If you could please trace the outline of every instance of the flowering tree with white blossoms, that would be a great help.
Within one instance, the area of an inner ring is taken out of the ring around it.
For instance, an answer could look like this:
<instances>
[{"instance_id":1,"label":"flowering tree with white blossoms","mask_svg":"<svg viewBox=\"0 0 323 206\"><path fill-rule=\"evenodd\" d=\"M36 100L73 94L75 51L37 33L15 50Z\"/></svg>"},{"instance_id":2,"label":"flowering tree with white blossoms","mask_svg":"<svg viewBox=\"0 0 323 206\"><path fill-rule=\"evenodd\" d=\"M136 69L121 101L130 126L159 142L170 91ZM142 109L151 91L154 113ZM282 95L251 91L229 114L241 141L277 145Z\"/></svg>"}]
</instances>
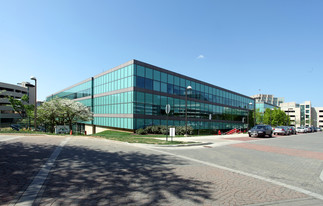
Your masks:
<instances>
[{"instance_id":1,"label":"flowering tree with white blossoms","mask_svg":"<svg viewBox=\"0 0 323 206\"><path fill-rule=\"evenodd\" d=\"M68 99L55 98L53 100L46 102L38 108L38 117L41 122L49 126L50 132L54 132L54 125L62 125L66 124L69 125L69 129L72 130L72 125L79 121L89 121L93 119L93 115L89 108L85 106L81 103Z\"/></svg>"}]
</instances>

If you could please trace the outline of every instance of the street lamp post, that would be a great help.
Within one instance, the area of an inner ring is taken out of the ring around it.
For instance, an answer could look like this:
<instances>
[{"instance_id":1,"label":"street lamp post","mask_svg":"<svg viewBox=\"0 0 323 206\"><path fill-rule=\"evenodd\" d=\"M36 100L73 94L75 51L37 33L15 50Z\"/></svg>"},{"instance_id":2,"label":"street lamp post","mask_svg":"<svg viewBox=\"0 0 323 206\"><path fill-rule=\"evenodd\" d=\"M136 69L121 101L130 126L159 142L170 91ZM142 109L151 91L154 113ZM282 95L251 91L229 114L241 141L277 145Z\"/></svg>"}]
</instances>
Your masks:
<instances>
[{"instance_id":1,"label":"street lamp post","mask_svg":"<svg viewBox=\"0 0 323 206\"><path fill-rule=\"evenodd\" d=\"M185 130L185 136L189 136L187 134L187 94L188 90L191 90L192 88L193 87L189 86L185 89L185 121L186 125Z\"/></svg>"},{"instance_id":2,"label":"street lamp post","mask_svg":"<svg viewBox=\"0 0 323 206\"><path fill-rule=\"evenodd\" d=\"M254 105L254 127L256 124L256 113L255 104L251 102L250 101L249 105Z\"/></svg>"},{"instance_id":3,"label":"street lamp post","mask_svg":"<svg viewBox=\"0 0 323 206\"><path fill-rule=\"evenodd\" d=\"M35 92L34 107L34 130L38 129L37 128L37 122L36 124L37 120L37 81L36 77L32 76L31 75L30 79L35 81Z\"/></svg>"},{"instance_id":4,"label":"street lamp post","mask_svg":"<svg viewBox=\"0 0 323 206\"><path fill-rule=\"evenodd\" d=\"M272 111L275 109L271 108L270 111L270 126L272 126L272 119L271 121Z\"/></svg>"},{"instance_id":5,"label":"street lamp post","mask_svg":"<svg viewBox=\"0 0 323 206\"><path fill-rule=\"evenodd\" d=\"M256 124L256 104L254 104L254 127Z\"/></svg>"},{"instance_id":6,"label":"street lamp post","mask_svg":"<svg viewBox=\"0 0 323 206\"><path fill-rule=\"evenodd\" d=\"M28 90L27 89L28 100L28 104L30 104L30 87L35 87L35 85L33 85L28 82L26 82L25 86L26 86ZM30 130L30 117L28 114L28 130Z\"/></svg>"},{"instance_id":7,"label":"street lamp post","mask_svg":"<svg viewBox=\"0 0 323 206\"><path fill-rule=\"evenodd\" d=\"M247 115L247 130L249 130L249 110L246 112L248 112Z\"/></svg>"}]
</instances>

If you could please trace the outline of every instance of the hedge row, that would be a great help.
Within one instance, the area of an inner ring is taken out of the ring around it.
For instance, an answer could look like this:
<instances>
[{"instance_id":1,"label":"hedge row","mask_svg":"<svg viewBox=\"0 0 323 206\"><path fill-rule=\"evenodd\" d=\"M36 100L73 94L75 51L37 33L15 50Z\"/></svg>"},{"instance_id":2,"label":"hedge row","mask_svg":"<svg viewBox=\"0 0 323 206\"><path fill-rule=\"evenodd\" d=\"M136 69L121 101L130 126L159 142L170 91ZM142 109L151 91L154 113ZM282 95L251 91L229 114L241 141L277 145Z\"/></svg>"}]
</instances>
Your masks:
<instances>
[{"instance_id":1,"label":"hedge row","mask_svg":"<svg viewBox=\"0 0 323 206\"><path fill-rule=\"evenodd\" d=\"M148 134L162 134L166 135L169 130L169 129L167 131L167 126L163 125L155 125L153 126L149 126L143 129L140 129L136 130L136 133L141 135ZM175 127L175 135L184 135L185 133L186 128L185 126L168 126L168 128L173 128ZM191 126L187 126L187 134L191 135L192 133L193 135L193 129Z\"/></svg>"}]
</instances>

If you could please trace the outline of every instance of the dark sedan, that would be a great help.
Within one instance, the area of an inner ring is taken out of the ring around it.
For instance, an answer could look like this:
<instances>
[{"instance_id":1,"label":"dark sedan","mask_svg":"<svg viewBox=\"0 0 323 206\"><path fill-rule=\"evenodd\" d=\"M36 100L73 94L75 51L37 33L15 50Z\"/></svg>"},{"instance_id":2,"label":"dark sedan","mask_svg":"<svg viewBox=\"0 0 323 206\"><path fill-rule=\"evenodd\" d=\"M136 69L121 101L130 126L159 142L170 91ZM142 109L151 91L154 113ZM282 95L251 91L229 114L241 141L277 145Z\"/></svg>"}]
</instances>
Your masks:
<instances>
[{"instance_id":1,"label":"dark sedan","mask_svg":"<svg viewBox=\"0 0 323 206\"><path fill-rule=\"evenodd\" d=\"M262 137L260 136L265 137L267 134L270 137L272 137L272 127L268 125L257 125L248 131L249 137L253 136Z\"/></svg>"}]
</instances>

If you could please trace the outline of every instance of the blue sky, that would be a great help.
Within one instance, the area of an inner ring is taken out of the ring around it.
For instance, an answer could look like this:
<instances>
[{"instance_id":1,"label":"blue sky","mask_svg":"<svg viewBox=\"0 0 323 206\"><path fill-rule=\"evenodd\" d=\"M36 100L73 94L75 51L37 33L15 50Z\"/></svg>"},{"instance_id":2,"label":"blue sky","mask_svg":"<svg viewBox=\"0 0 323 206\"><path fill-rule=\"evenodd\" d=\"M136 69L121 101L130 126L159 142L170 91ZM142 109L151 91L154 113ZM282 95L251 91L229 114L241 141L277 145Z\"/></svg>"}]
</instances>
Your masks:
<instances>
[{"instance_id":1,"label":"blue sky","mask_svg":"<svg viewBox=\"0 0 323 206\"><path fill-rule=\"evenodd\" d=\"M32 1L0 0L0 81L13 84L28 80L30 76L36 76L38 80L38 99L43 100L51 94L132 59L136 59L204 81L248 96L261 93L284 97L286 102L295 101L299 103L310 100L314 106L323 106L322 88L323 74L323 0L251 0L193 1L169 0L143 1L139 0L119 1L82 1L78 0Z\"/></svg>"}]
</instances>

